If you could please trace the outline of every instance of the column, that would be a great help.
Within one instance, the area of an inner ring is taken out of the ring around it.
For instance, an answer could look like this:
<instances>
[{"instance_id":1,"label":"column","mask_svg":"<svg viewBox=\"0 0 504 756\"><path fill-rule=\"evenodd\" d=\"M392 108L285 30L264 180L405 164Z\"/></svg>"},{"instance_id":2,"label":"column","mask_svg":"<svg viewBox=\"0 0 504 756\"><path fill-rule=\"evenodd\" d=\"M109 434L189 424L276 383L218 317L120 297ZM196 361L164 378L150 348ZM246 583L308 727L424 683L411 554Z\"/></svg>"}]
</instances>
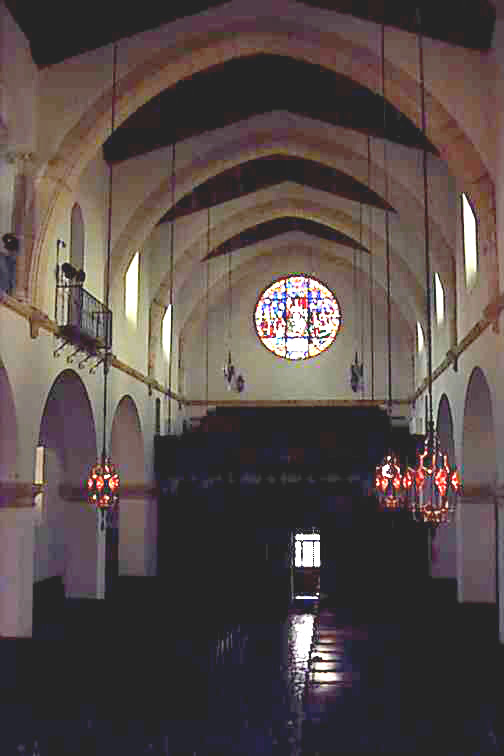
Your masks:
<instances>
[{"instance_id":1,"label":"column","mask_svg":"<svg viewBox=\"0 0 504 756\"><path fill-rule=\"evenodd\" d=\"M0 510L0 637L32 637L32 628L34 564L34 523L35 515L32 507L24 508L4 508Z\"/></svg>"},{"instance_id":2,"label":"column","mask_svg":"<svg viewBox=\"0 0 504 756\"><path fill-rule=\"evenodd\" d=\"M10 208L10 218L6 219L10 227L7 231L13 233L19 238L20 246L17 254L14 292L17 298L26 301L28 297L29 277L32 251L35 239L34 192L34 176L35 164L34 153L23 151L10 151L6 153L6 163L10 166L9 177L10 182L9 191L11 195Z\"/></svg>"},{"instance_id":3,"label":"column","mask_svg":"<svg viewBox=\"0 0 504 756\"><path fill-rule=\"evenodd\" d=\"M12 213L14 189L14 184L16 168L16 162L13 158L13 154L5 144L0 147L0 237L7 233L12 232Z\"/></svg>"},{"instance_id":4,"label":"column","mask_svg":"<svg viewBox=\"0 0 504 756\"><path fill-rule=\"evenodd\" d=\"M155 576L157 563L157 503L151 487L143 485L130 485L126 484L120 492L119 517L119 575L140 576Z\"/></svg>"},{"instance_id":5,"label":"column","mask_svg":"<svg viewBox=\"0 0 504 756\"><path fill-rule=\"evenodd\" d=\"M457 508L457 593L459 602L482 603L496 603L495 546L495 511L494 498L489 488L479 487L468 496L468 492L462 497Z\"/></svg>"},{"instance_id":6,"label":"column","mask_svg":"<svg viewBox=\"0 0 504 756\"><path fill-rule=\"evenodd\" d=\"M498 591L497 601L499 616L499 639L500 643L504 643L504 545L504 486L500 486L496 491L495 500L496 507L497 529L496 543L497 553L496 559L497 571L497 579L496 583Z\"/></svg>"}]
</instances>

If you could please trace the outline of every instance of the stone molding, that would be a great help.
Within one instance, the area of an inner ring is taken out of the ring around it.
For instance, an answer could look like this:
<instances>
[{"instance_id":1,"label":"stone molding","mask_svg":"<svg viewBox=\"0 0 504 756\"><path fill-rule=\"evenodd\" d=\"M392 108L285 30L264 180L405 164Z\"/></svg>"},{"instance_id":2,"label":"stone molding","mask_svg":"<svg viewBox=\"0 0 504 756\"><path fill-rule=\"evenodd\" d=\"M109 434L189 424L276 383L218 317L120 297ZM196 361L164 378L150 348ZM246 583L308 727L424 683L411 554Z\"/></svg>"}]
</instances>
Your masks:
<instances>
[{"instance_id":1,"label":"stone molding","mask_svg":"<svg viewBox=\"0 0 504 756\"><path fill-rule=\"evenodd\" d=\"M35 484L30 482L12 481L0 481L0 508L33 508L35 505L35 496L44 492L44 484Z\"/></svg>"},{"instance_id":2,"label":"stone molding","mask_svg":"<svg viewBox=\"0 0 504 756\"><path fill-rule=\"evenodd\" d=\"M157 497L157 488L150 484L135 482L120 485L119 494L119 500L129 499L146 500ZM77 485L65 483L59 486L58 493L63 500L69 502L81 502L87 499L85 485Z\"/></svg>"},{"instance_id":3,"label":"stone molding","mask_svg":"<svg viewBox=\"0 0 504 756\"><path fill-rule=\"evenodd\" d=\"M11 150L7 148L1 151L5 160L9 165L23 166L24 170L26 171L35 164L36 156L34 152L15 150Z\"/></svg>"},{"instance_id":4,"label":"stone molding","mask_svg":"<svg viewBox=\"0 0 504 756\"><path fill-rule=\"evenodd\" d=\"M496 490L495 486L488 484L477 484L473 485L469 484L463 486L460 498L462 502L471 503L475 504L480 502L485 503L489 500L493 500L496 496ZM503 490L503 496L504 494L504 488Z\"/></svg>"}]
</instances>

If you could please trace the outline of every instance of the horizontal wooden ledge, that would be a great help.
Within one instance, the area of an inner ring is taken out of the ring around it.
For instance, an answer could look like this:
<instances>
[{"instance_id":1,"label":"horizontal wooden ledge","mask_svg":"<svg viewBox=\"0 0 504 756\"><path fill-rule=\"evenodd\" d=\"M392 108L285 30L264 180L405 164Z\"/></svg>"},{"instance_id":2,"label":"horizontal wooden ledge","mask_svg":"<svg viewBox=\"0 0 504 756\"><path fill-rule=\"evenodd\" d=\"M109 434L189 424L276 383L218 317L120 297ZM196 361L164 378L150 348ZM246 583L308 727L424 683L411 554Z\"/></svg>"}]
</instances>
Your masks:
<instances>
[{"instance_id":1,"label":"horizontal wooden ledge","mask_svg":"<svg viewBox=\"0 0 504 756\"><path fill-rule=\"evenodd\" d=\"M478 500L476 499L492 499L498 494L494 486L487 484L469 484L463 486L461 493L461 500L470 499Z\"/></svg>"},{"instance_id":2,"label":"horizontal wooden ledge","mask_svg":"<svg viewBox=\"0 0 504 756\"><path fill-rule=\"evenodd\" d=\"M37 338L40 328L49 332L56 336L60 335L60 329L56 322L50 319L45 313L31 305L20 301L14 297L0 291L0 303L9 309L28 320L30 328L30 334L33 339ZM185 399L153 379L128 365L112 354L111 366L123 372L138 381L143 383L148 386L149 390L156 391L183 404L185 403Z\"/></svg>"},{"instance_id":3,"label":"horizontal wooden ledge","mask_svg":"<svg viewBox=\"0 0 504 756\"><path fill-rule=\"evenodd\" d=\"M139 483L128 483L124 484L120 484L119 493L119 499L146 499L156 497L158 493L157 488L151 484ZM87 492L85 484L79 485L65 484L61 484L58 489L59 495L63 500L71 502L81 502L86 500L87 496Z\"/></svg>"},{"instance_id":4,"label":"horizontal wooden ledge","mask_svg":"<svg viewBox=\"0 0 504 756\"><path fill-rule=\"evenodd\" d=\"M0 481L0 508L32 508L34 505L34 499L36 495L42 493L44 489L44 484L35 484L30 482L12 481Z\"/></svg>"},{"instance_id":5,"label":"horizontal wooden ledge","mask_svg":"<svg viewBox=\"0 0 504 756\"><path fill-rule=\"evenodd\" d=\"M286 406L327 407L387 407L388 400L383 399L377 400L338 400L334 399L318 400L241 400L188 400L184 403L191 406L209 406L213 407L222 406L251 407L282 407ZM393 400L392 405L410 405L410 399L403 399L401 400Z\"/></svg>"}]
</instances>

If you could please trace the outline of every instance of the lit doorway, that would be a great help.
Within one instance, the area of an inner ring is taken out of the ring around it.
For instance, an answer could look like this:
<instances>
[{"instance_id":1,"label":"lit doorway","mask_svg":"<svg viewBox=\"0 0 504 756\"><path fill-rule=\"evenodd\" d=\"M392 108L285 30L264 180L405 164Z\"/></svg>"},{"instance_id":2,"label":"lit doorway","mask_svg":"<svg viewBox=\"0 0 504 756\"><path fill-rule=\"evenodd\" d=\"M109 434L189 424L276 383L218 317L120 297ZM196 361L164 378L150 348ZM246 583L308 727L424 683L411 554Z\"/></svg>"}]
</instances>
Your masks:
<instances>
[{"instance_id":1,"label":"lit doorway","mask_svg":"<svg viewBox=\"0 0 504 756\"><path fill-rule=\"evenodd\" d=\"M309 601L318 598L320 593L320 532L314 528L309 531L305 530L302 531L298 530L294 532L294 547L293 551L294 561L293 569L294 585L294 597L296 601Z\"/></svg>"}]
</instances>

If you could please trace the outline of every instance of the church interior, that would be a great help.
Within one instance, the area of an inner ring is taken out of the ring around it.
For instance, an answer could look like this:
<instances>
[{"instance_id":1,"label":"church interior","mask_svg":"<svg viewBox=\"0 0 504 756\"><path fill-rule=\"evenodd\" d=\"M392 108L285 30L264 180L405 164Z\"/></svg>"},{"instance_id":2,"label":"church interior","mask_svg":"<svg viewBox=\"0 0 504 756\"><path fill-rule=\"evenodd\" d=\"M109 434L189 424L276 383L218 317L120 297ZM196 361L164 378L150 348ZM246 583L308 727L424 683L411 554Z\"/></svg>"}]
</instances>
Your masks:
<instances>
[{"instance_id":1,"label":"church interior","mask_svg":"<svg viewBox=\"0 0 504 756\"><path fill-rule=\"evenodd\" d=\"M479 754L504 752L504 596L504 348L504 7L494 0L190 0L159 4L0 0L0 752L30 756L229 756L318 756L341 753Z\"/></svg>"}]
</instances>

